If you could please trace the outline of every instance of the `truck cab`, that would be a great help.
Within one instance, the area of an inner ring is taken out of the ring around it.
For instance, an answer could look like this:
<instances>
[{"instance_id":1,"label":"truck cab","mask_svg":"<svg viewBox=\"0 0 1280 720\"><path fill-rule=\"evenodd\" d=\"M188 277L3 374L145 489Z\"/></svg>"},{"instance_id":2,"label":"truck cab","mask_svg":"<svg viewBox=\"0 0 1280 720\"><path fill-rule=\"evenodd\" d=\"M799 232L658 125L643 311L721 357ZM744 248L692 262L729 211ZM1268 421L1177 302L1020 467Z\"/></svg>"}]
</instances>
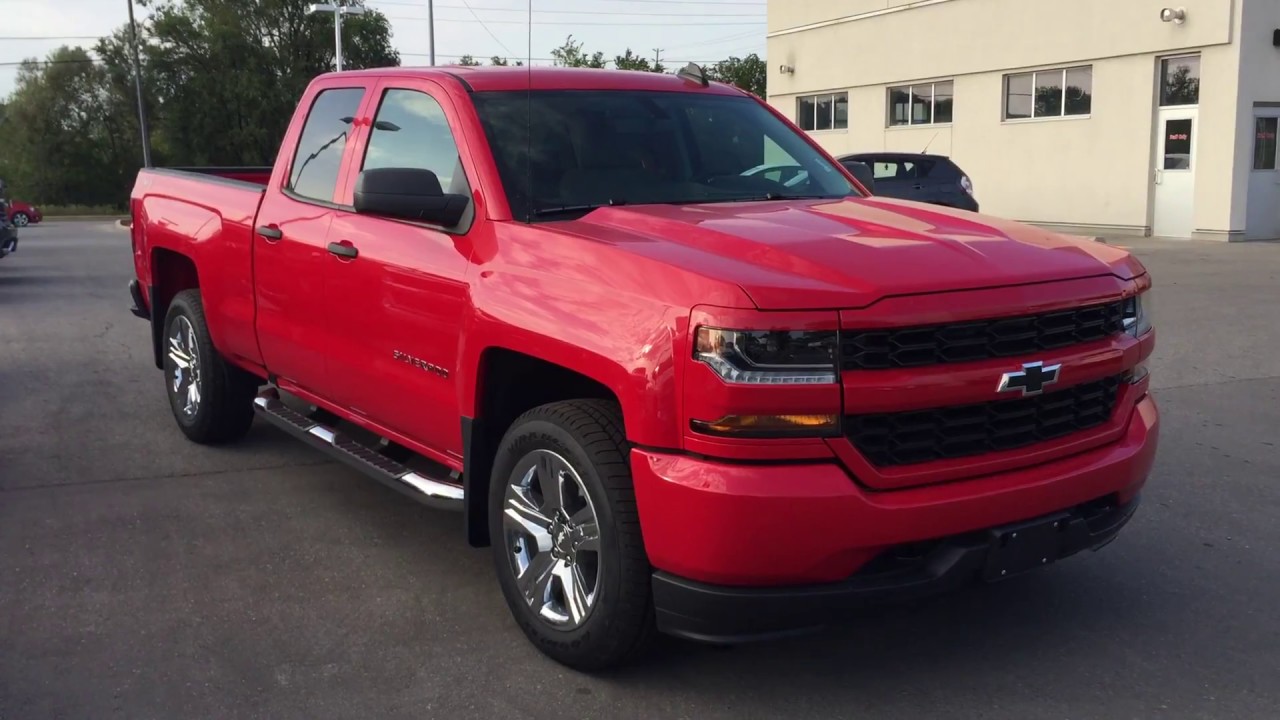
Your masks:
<instances>
[{"instance_id":1,"label":"truck cab","mask_svg":"<svg viewBox=\"0 0 1280 720\"><path fill-rule=\"evenodd\" d=\"M491 549L502 594L528 640L559 662L590 671L626 662L656 633L729 643L811 629L871 604L937 593L971 581L1001 579L1110 542L1135 511L1155 454L1158 422L1145 362L1154 345L1147 270L1124 251L973 213L870 194L836 161L766 103L733 87L709 82L696 67L676 75L555 68L392 68L321 75L302 97L273 168L143 169L132 193L133 312L151 323L153 353L178 427L195 443L235 442L259 418L418 501L464 513L467 543Z\"/></svg>"}]
</instances>

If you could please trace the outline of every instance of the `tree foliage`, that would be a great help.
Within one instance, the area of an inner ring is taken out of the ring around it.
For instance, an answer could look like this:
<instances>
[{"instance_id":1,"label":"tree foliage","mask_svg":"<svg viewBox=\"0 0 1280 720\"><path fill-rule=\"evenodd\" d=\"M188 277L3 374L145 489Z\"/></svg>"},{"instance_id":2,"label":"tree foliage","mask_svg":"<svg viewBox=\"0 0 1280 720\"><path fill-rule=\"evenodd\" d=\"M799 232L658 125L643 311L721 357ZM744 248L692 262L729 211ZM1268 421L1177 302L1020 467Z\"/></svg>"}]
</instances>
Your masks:
<instances>
[{"instance_id":1,"label":"tree foliage","mask_svg":"<svg viewBox=\"0 0 1280 720\"><path fill-rule=\"evenodd\" d=\"M730 84L754 94L762 98L766 98L767 67L764 61L757 54L753 53L743 58L733 56L718 62L705 70L711 79Z\"/></svg>"},{"instance_id":2,"label":"tree foliage","mask_svg":"<svg viewBox=\"0 0 1280 720\"><path fill-rule=\"evenodd\" d=\"M645 57L633 53L631 49L627 48L624 55L619 55L615 56L614 65L617 69L637 71L662 73L666 72L666 68L661 62L656 60L652 63Z\"/></svg>"},{"instance_id":3,"label":"tree foliage","mask_svg":"<svg viewBox=\"0 0 1280 720\"><path fill-rule=\"evenodd\" d=\"M481 63L475 59L471 54L464 55L458 60L457 65L470 67L473 66L479 66Z\"/></svg>"},{"instance_id":4,"label":"tree foliage","mask_svg":"<svg viewBox=\"0 0 1280 720\"><path fill-rule=\"evenodd\" d=\"M144 86L155 163L177 165L258 165L272 163L299 96L313 77L333 69L333 16L309 14L309 0L138 0L151 9L150 19L139 24ZM123 205L141 159L130 34L124 27L97 42L91 53L84 48L60 48L43 62L29 61L22 66L1 127L8 142L0 170L16 197L48 204ZM343 69L399 65L399 55L391 48L389 23L383 14L370 10L364 15L343 17Z\"/></svg>"},{"instance_id":5,"label":"tree foliage","mask_svg":"<svg viewBox=\"0 0 1280 720\"><path fill-rule=\"evenodd\" d=\"M563 45L550 51L554 65L563 67L584 68L606 68L606 63L603 52L598 51L588 55L583 49L583 42L575 41L570 34Z\"/></svg>"}]
</instances>

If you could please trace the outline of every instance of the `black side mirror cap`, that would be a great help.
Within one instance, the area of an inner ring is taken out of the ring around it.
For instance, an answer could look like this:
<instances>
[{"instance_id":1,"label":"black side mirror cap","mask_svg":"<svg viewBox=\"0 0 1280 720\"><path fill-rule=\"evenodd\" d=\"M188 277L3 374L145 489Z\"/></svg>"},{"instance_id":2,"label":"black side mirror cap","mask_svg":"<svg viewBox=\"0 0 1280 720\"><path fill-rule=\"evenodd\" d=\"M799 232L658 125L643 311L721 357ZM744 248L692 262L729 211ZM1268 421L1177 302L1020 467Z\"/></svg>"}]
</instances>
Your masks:
<instances>
[{"instance_id":1,"label":"black side mirror cap","mask_svg":"<svg viewBox=\"0 0 1280 720\"><path fill-rule=\"evenodd\" d=\"M870 167L865 163L859 161L849 160L841 162L859 182L871 193L875 194L875 185L874 174Z\"/></svg>"},{"instance_id":2,"label":"black side mirror cap","mask_svg":"<svg viewBox=\"0 0 1280 720\"><path fill-rule=\"evenodd\" d=\"M375 215L422 222L447 228L456 226L464 217L470 198L464 195L443 193L438 177L432 171L418 168L376 168L362 171L358 177L353 196L354 207L357 213Z\"/></svg>"}]
</instances>

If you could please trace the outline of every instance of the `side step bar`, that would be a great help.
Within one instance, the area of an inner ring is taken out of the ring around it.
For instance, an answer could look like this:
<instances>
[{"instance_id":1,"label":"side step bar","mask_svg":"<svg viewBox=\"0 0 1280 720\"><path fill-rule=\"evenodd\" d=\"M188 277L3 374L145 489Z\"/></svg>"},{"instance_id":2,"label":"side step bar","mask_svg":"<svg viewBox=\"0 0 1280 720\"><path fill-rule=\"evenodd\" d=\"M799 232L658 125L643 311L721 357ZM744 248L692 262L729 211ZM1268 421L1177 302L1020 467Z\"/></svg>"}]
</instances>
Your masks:
<instances>
[{"instance_id":1,"label":"side step bar","mask_svg":"<svg viewBox=\"0 0 1280 720\"><path fill-rule=\"evenodd\" d=\"M361 472L420 502L432 507L460 511L464 509L464 493L461 483L434 479L409 469L400 463L322 423L307 417L286 406L279 398L275 390L271 389L258 396L254 402L256 413L275 426L321 450Z\"/></svg>"}]
</instances>

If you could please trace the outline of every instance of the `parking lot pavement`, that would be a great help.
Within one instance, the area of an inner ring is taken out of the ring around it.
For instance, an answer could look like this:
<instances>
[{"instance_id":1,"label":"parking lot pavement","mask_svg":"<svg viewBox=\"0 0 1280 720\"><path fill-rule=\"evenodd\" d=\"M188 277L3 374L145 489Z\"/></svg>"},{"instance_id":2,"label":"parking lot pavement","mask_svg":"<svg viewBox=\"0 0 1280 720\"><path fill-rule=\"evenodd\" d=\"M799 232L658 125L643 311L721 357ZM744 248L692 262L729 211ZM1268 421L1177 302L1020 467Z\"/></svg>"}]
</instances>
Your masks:
<instances>
[{"instance_id":1,"label":"parking lot pavement","mask_svg":"<svg viewBox=\"0 0 1280 720\"><path fill-rule=\"evenodd\" d=\"M979 587L920 606L885 610L816 637L726 649L665 641L640 667L593 679L544 660L522 637L503 606L487 553L466 547L459 517L417 507L260 424L240 446L211 450L186 443L174 425L148 347L147 325L127 313L128 235L105 224L50 223L22 230L22 250L0 262L0 718L410 718L1107 718L1273 718L1280 703L1280 436L1280 278L1280 245L1219 245L1132 241L1156 279L1159 345L1153 376L1164 415L1158 465L1136 520L1109 548L1003 584Z\"/></svg>"}]
</instances>

